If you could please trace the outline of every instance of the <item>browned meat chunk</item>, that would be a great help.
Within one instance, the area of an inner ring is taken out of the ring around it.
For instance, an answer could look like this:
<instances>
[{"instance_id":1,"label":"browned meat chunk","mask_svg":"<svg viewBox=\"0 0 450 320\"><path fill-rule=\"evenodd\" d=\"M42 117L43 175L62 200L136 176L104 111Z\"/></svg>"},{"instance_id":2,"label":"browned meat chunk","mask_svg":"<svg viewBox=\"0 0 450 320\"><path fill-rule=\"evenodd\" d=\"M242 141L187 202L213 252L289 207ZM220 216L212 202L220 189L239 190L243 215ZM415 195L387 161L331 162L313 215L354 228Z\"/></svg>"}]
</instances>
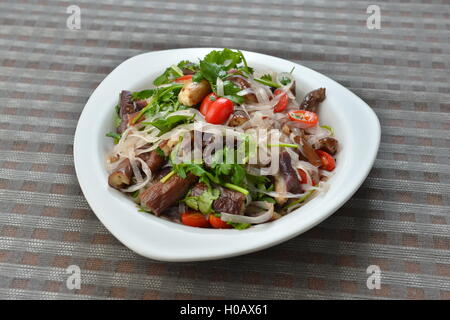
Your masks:
<instances>
[{"instance_id":1,"label":"browned meat chunk","mask_svg":"<svg viewBox=\"0 0 450 320\"><path fill-rule=\"evenodd\" d=\"M287 151L283 151L280 155L280 171L283 177L284 181L286 185L286 191L293 193L302 193L302 188L297 174L292 166L291 161L291 157Z\"/></svg>"},{"instance_id":2,"label":"browned meat chunk","mask_svg":"<svg viewBox=\"0 0 450 320\"><path fill-rule=\"evenodd\" d=\"M246 196L239 192L224 188L221 188L221 192L219 198L213 202L213 210L220 213L221 212L240 215L244 213Z\"/></svg>"},{"instance_id":3,"label":"browned meat chunk","mask_svg":"<svg viewBox=\"0 0 450 320\"><path fill-rule=\"evenodd\" d=\"M123 119L124 114L127 114L135 112L135 110L134 106L132 102L131 92L129 91L124 90L120 93L119 104L119 116Z\"/></svg>"},{"instance_id":4,"label":"browned meat chunk","mask_svg":"<svg viewBox=\"0 0 450 320\"><path fill-rule=\"evenodd\" d=\"M160 169L163 165L165 162L165 157L161 156L157 151L154 150L149 152L141 154L139 156L148 166L152 173L154 173Z\"/></svg>"},{"instance_id":5,"label":"browned meat chunk","mask_svg":"<svg viewBox=\"0 0 450 320\"><path fill-rule=\"evenodd\" d=\"M300 106L300 110L305 110L313 112L317 112L317 108L319 104L319 103L323 102L326 96L326 89L324 88L319 88L308 93L303 100Z\"/></svg>"},{"instance_id":6,"label":"browned meat chunk","mask_svg":"<svg viewBox=\"0 0 450 320\"><path fill-rule=\"evenodd\" d=\"M108 182L110 186L114 188L119 190L122 188L131 184L132 172L131 164L130 163L129 159L124 159L117 167L114 172L109 175Z\"/></svg>"},{"instance_id":7,"label":"browned meat chunk","mask_svg":"<svg viewBox=\"0 0 450 320\"><path fill-rule=\"evenodd\" d=\"M147 208L156 215L160 216L165 210L173 205L184 196L192 185L196 183L199 178L191 173L188 173L187 177L184 179L175 174L167 181L163 183L159 181L147 188L141 195L141 204Z\"/></svg>"}]
</instances>

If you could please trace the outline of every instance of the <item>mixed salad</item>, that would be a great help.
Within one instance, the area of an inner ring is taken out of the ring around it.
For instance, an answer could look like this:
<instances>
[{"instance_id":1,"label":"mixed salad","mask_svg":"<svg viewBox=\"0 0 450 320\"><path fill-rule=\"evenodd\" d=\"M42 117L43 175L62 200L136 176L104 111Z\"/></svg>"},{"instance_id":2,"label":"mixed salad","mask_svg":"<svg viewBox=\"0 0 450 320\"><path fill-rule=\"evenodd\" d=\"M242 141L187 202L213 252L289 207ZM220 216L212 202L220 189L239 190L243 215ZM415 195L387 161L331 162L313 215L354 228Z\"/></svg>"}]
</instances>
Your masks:
<instances>
[{"instance_id":1,"label":"mixed salad","mask_svg":"<svg viewBox=\"0 0 450 320\"><path fill-rule=\"evenodd\" d=\"M299 207L319 193L326 191L328 180L336 166L335 156L339 148L331 127L319 124L317 112L320 104L326 97L326 88L319 88L310 92L301 100L297 100L295 80L291 71L278 73L268 70L255 70L249 66L241 51L226 49L212 51L199 61L182 61L169 67L153 81L153 88L137 92L121 91L115 111L115 131L106 134L114 139L115 144L107 158L107 166L110 173L108 180L109 185L132 198L141 210L191 227L245 229L253 225L273 221Z\"/></svg>"}]
</instances>

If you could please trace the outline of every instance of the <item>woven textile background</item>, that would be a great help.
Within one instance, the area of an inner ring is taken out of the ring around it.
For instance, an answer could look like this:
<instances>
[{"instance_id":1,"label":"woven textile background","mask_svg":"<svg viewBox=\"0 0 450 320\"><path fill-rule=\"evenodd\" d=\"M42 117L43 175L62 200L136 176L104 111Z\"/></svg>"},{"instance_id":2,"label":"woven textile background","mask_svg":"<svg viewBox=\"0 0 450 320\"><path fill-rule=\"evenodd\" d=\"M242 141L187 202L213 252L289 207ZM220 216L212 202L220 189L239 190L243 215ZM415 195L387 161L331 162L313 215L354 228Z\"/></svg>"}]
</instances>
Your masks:
<instances>
[{"instance_id":1,"label":"woven textile background","mask_svg":"<svg viewBox=\"0 0 450 320\"><path fill-rule=\"evenodd\" d=\"M182 298L254 298L295 299L328 298L411 298L450 299L450 187L450 1L307 0L238 0L64 1L51 0L33 1L0 0L0 298L74 299L79 298L175 299ZM72 148L74 131L80 114L89 96L103 78L122 61L140 53L164 49L201 46L232 47L270 54L297 62L327 75L350 89L368 103L378 115L382 126L382 142L374 167L365 183L346 205L323 223L297 238L261 252L224 260L195 263L164 263L140 257L119 243L102 225L88 206L78 185L74 170ZM81 289L69 290L66 285L66 267L77 264L81 269ZM381 7L381 29L369 30L366 25L367 9L372 3ZM368 290L366 268L377 264L382 270L381 289ZM70 30L66 25L68 5L81 7L81 30Z\"/></svg>"}]
</instances>

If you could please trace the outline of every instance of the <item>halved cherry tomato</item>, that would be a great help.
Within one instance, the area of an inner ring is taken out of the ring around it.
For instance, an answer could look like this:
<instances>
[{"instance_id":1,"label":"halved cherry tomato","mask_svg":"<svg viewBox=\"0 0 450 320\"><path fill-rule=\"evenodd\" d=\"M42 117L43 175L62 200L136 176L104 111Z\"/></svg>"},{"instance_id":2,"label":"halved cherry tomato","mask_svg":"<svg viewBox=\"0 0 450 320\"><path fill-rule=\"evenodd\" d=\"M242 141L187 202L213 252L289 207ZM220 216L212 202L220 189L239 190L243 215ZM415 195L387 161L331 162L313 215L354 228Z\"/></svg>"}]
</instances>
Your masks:
<instances>
[{"instance_id":1,"label":"halved cherry tomato","mask_svg":"<svg viewBox=\"0 0 450 320\"><path fill-rule=\"evenodd\" d=\"M221 97L212 103L207 110L205 118L206 122L213 124L221 124L225 123L234 110L234 105L232 101L226 98Z\"/></svg>"},{"instance_id":2,"label":"halved cherry tomato","mask_svg":"<svg viewBox=\"0 0 450 320\"><path fill-rule=\"evenodd\" d=\"M210 225L206 217L202 214L198 212L186 212L181 215L181 222L185 225L193 227L207 228L211 226Z\"/></svg>"},{"instance_id":3,"label":"halved cherry tomato","mask_svg":"<svg viewBox=\"0 0 450 320\"><path fill-rule=\"evenodd\" d=\"M224 221L219 217L215 216L214 214L210 214L209 217L209 222L213 228L222 229L227 229L232 228L232 226Z\"/></svg>"},{"instance_id":4,"label":"halved cherry tomato","mask_svg":"<svg viewBox=\"0 0 450 320\"><path fill-rule=\"evenodd\" d=\"M307 176L304 170L300 169L297 169L298 172L300 177L300 183L302 184L306 184L307 182ZM316 183L312 177L311 178L313 187L314 185L315 187Z\"/></svg>"},{"instance_id":5,"label":"halved cherry tomato","mask_svg":"<svg viewBox=\"0 0 450 320\"><path fill-rule=\"evenodd\" d=\"M178 83L182 83L192 80L193 75L186 75L179 77L173 80L173 81Z\"/></svg>"},{"instance_id":6,"label":"halved cherry tomato","mask_svg":"<svg viewBox=\"0 0 450 320\"><path fill-rule=\"evenodd\" d=\"M213 92L212 92L205 97L202 102L199 110L202 115L206 116L207 111L209 107L212 103L218 99L217 95Z\"/></svg>"},{"instance_id":7,"label":"halved cherry tomato","mask_svg":"<svg viewBox=\"0 0 450 320\"><path fill-rule=\"evenodd\" d=\"M330 171L334 170L335 166L335 161L333 157L331 155L324 151L320 150L316 150L317 155L321 158L322 164L321 168L325 170Z\"/></svg>"},{"instance_id":8,"label":"halved cherry tomato","mask_svg":"<svg viewBox=\"0 0 450 320\"><path fill-rule=\"evenodd\" d=\"M288 115L291 120L301 124L301 128L303 129L310 128L316 126L318 122L318 118L316 113L304 110L295 110L297 111L292 111L288 113Z\"/></svg>"},{"instance_id":9,"label":"halved cherry tomato","mask_svg":"<svg viewBox=\"0 0 450 320\"><path fill-rule=\"evenodd\" d=\"M279 95L282 94L278 102L275 106L274 108L274 112L281 112L285 110L288 104L289 99L287 93L282 93L284 92L280 89L276 89L274 92L275 95Z\"/></svg>"}]
</instances>

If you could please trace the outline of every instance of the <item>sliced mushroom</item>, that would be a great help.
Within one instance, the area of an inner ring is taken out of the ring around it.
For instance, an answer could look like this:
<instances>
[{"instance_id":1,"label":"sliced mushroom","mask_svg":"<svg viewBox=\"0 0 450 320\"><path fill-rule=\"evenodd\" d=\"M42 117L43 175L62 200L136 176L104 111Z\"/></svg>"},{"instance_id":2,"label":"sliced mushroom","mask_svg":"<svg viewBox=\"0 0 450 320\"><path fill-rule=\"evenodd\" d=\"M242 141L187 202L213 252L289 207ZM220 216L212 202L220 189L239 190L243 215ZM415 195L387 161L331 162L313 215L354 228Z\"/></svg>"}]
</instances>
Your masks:
<instances>
[{"instance_id":1,"label":"sliced mushroom","mask_svg":"<svg viewBox=\"0 0 450 320\"><path fill-rule=\"evenodd\" d=\"M129 160L130 159L124 159L117 167L114 172L109 175L108 182L110 186L114 188L119 190L131 184L132 172L131 164Z\"/></svg>"},{"instance_id":2,"label":"sliced mushroom","mask_svg":"<svg viewBox=\"0 0 450 320\"><path fill-rule=\"evenodd\" d=\"M317 143L315 144L316 148L324 151L332 155L335 155L338 149L338 142L335 138L329 137L324 137L326 138L319 139Z\"/></svg>"},{"instance_id":3,"label":"sliced mushroom","mask_svg":"<svg viewBox=\"0 0 450 320\"><path fill-rule=\"evenodd\" d=\"M315 150L303 136L295 136L294 141L302 146L301 151L302 155L313 165L317 167L321 166L322 162L320 158L315 151Z\"/></svg>"},{"instance_id":4,"label":"sliced mushroom","mask_svg":"<svg viewBox=\"0 0 450 320\"><path fill-rule=\"evenodd\" d=\"M313 112L317 112L317 108L319 104L319 103L323 102L326 96L326 89L324 88L319 88L308 93L303 100L300 106L300 110L305 110Z\"/></svg>"}]
</instances>

